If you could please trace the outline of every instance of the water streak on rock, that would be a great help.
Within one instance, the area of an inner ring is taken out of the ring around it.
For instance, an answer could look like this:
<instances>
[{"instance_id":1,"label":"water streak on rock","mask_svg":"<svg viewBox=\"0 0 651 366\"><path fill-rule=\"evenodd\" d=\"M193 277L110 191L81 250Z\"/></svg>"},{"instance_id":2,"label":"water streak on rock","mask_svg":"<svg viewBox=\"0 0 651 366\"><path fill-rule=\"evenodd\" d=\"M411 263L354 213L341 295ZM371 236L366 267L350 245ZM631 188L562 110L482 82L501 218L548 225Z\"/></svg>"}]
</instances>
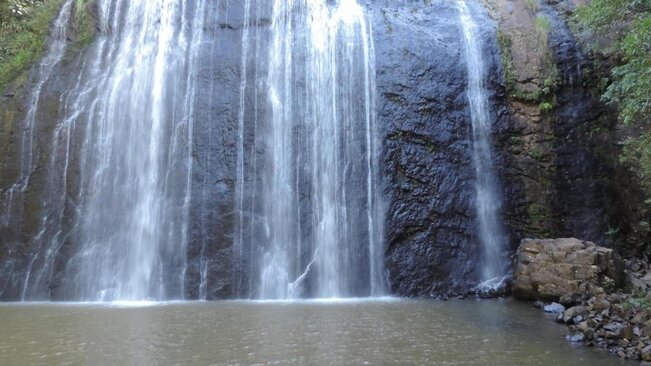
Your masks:
<instances>
[{"instance_id":1,"label":"water streak on rock","mask_svg":"<svg viewBox=\"0 0 651 366\"><path fill-rule=\"evenodd\" d=\"M493 154L491 146L491 118L487 90L485 86L486 70L483 60L481 45L477 42L480 38L477 32L477 26L473 20L470 10L465 0L457 1L464 38L464 49L468 75L468 84L467 93L472 125L472 138L473 148L472 153L476 176L476 211L479 229L478 233L483 253L482 274L481 280L490 286L502 284L499 278L505 274L506 262L503 257L506 241L501 216L501 200L499 196L498 182L493 161Z\"/></svg>"}]
</instances>

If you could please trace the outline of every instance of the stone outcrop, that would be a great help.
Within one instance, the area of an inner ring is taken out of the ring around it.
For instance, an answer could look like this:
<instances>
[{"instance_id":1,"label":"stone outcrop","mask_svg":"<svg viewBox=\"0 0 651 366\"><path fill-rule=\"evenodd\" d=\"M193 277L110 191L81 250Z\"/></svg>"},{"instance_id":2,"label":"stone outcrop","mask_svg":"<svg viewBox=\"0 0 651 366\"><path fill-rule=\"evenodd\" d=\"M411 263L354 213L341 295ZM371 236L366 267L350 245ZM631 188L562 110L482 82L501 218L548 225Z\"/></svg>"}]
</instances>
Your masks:
<instances>
[{"instance_id":1,"label":"stone outcrop","mask_svg":"<svg viewBox=\"0 0 651 366\"><path fill-rule=\"evenodd\" d=\"M518 297L528 299L541 299L555 301L573 296L586 294L596 287L613 288L622 285L623 271L622 262L612 249L598 246L591 242L583 241L573 238L565 239L524 239L518 249L513 288L513 294Z\"/></svg>"},{"instance_id":2,"label":"stone outcrop","mask_svg":"<svg viewBox=\"0 0 651 366\"><path fill-rule=\"evenodd\" d=\"M506 198L505 217L514 237L580 237L602 245L612 239L613 228L621 226L623 215L615 211L625 211L623 201L617 197L622 187L610 187L615 179L624 180L622 176L613 174L617 166L617 144L613 143L616 118L599 99L599 88L592 82L604 71L597 68L607 62L585 51L567 25L575 9L583 2L574 0L544 1L540 0L526 1L488 0L494 17L499 21L497 33L505 79L505 97L509 116L496 124L496 151L503 155L504 165L500 168Z\"/></svg>"},{"instance_id":3,"label":"stone outcrop","mask_svg":"<svg viewBox=\"0 0 651 366\"><path fill-rule=\"evenodd\" d=\"M474 218L474 171L471 158L470 117L466 93L467 71L463 54L463 36L455 2L433 1L426 6L420 1L403 2L389 1L367 4L374 34L377 75L377 118L383 142L382 165L387 213L385 226L386 266L392 293L409 296L433 296L462 292L477 284L480 251ZM480 37L488 76L487 87L495 91L501 83L498 48L495 40L495 24L479 3L471 2ZM491 92L491 104L495 118L502 115L502 105Z\"/></svg>"}]
</instances>

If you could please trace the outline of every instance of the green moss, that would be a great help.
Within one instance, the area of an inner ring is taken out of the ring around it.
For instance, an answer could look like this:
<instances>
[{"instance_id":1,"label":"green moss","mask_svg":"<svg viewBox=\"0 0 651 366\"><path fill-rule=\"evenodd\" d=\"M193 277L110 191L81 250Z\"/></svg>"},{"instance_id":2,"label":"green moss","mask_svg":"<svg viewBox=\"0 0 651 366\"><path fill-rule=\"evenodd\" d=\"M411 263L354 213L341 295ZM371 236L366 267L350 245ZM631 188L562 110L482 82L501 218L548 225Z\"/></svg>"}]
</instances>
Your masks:
<instances>
[{"instance_id":1,"label":"green moss","mask_svg":"<svg viewBox=\"0 0 651 366\"><path fill-rule=\"evenodd\" d=\"M515 72L512 49L512 40L506 32L498 30L497 35L497 40L500 51L502 61L503 73L507 93L512 99L530 103L539 104L544 110L541 112L546 113L551 111L555 105L553 94L557 87L557 76L558 72L554 60L552 51L548 44L548 37L551 26L549 20L540 14L536 19L536 31L540 39L540 56L544 61L545 65L542 77L544 78L542 85L532 88L535 90L523 90L518 87Z\"/></svg>"},{"instance_id":2,"label":"green moss","mask_svg":"<svg viewBox=\"0 0 651 366\"><path fill-rule=\"evenodd\" d=\"M522 140L520 136L511 136L510 139L510 143L513 145L520 145L522 142Z\"/></svg>"},{"instance_id":3,"label":"green moss","mask_svg":"<svg viewBox=\"0 0 651 366\"><path fill-rule=\"evenodd\" d=\"M542 15L538 15L535 22L537 30L548 34L551 28L551 25L549 21L546 17Z\"/></svg>"},{"instance_id":4,"label":"green moss","mask_svg":"<svg viewBox=\"0 0 651 366\"><path fill-rule=\"evenodd\" d=\"M497 35L497 39L502 61L503 73L504 80L506 84L507 91L515 90L515 77L512 54L512 42L508 34L498 29Z\"/></svg>"},{"instance_id":5,"label":"green moss","mask_svg":"<svg viewBox=\"0 0 651 366\"><path fill-rule=\"evenodd\" d=\"M524 91L522 91L516 88L514 88L511 93L511 95L514 99L528 102L537 103L541 100L541 98L542 94L540 90L535 90L530 92Z\"/></svg>"},{"instance_id":6,"label":"green moss","mask_svg":"<svg viewBox=\"0 0 651 366\"><path fill-rule=\"evenodd\" d=\"M537 0L525 0L524 3L525 7L529 10L534 13L538 12L539 8L539 5Z\"/></svg>"},{"instance_id":7,"label":"green moss","mask_svg":"<svg viewBox=\"0 0 651 366\"><path fill-rule=\"evenodd\" d=\"M537 235L548 235L549 231L547 228L548 224L552 217L547 206L539 202L535 202L530 204L528 208L528 213L531 224L533 229Z\"/></svg>"},{"instance_id":8,"label":"green moss","mask_svg":"<svg viewBox=\"0 0 651 366\"><path fill-rule=\"evenodd\" d=\"M547 114L551 112L555 107L552 103L548 102L541 102L539 106L540 111L545 114Z\"/></svg>"},{"instance_id":9,"label":"green moss","mask_svg":"<svg viewBox=\"0 0 651 366\"><path fill-rule=\"evenodd\" d=\"M75 48L81 48L87 45L94 39L96 32L94 13L94 0L75 0L74 17L74 21L73 25L75 30L76 35Z\"/></svg>"},{"instance_id":10,"label":"green moss","mask_svg":"<svg viewBox=\"0 0 651 366\"><path fill-rule=\"evenodd\" d=\"M544 156L544 154L542 150L537 146L532 146L528 151L528 155L533 159L537 161L542 161Z\"/></svg>"},{"instance_id":11,"label":"green moss","mask_svg":"<svg viewBox=\"0 0 651 366\"><path fill-rule=\"evenodd\" d=\"M637 176L638 180L647 193L651 191L651 132L644 131L641 136L635 138L631 138L626 141L619 160L624 164Z\"/></svg>"},{"instance_id":12,"label":"green moss","mask_svg":"<svg viewBox=\"0 0 651 366\"><path fill-rule=\"evenodd\" d=\"M13 80L43 55L51 23L56 16L63 0L45 0L34 3L27 13L20 16L5 17L0 32L0 90L4 90L9 82Z\"/></svg>"},{"instance_id":13,"label":"green moss","mask_svg":"<svg viewBox=\"0 0 651 366\"><path fill-rule=\"evenodd\" d=\"M553 66L550 73L547 78L544 79L542 89L542 94L544 95L548 95L552 94L552 92L556 90L557 86L556 75L557 77L557 69L555 65L553 65Z\"/></svg>"},{"instance_id":14,"label":"green moss","mask_svg":"<svg viewBox=\"0 0 651 366\"><path fill-rule=\"evenodd\" d=\"M651 311L651 301L645 296L646 294L642 292L638 292L633 298L628 298L623 305L625 310L630 311L638 311L642 310Z\"/></svg>"}]
</instances>

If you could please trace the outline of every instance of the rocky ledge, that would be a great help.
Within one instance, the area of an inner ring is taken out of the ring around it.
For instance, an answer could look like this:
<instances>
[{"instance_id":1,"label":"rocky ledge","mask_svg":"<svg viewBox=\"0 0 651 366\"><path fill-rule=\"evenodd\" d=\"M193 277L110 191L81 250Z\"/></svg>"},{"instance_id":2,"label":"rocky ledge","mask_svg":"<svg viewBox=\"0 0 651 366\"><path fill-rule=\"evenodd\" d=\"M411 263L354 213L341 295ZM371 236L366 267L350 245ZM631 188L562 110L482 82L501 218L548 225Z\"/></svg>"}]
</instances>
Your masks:
<instances>
[{"instance_id":1,"label":"rocky ledge","mask_svg":"<svg viewBox=\"0 0 651 366\"><path fill-rule=\"evenodd\" d=\"M524 239L518 249L513 284L513 295L521 299L538 299L535 304L556 320L569 326L568 341L604 348L624 359L651 362L651 285L651 277L647 263L637 259L622 259L611 249L573 238L565 239Z\"/></svg>"}]
</instances>

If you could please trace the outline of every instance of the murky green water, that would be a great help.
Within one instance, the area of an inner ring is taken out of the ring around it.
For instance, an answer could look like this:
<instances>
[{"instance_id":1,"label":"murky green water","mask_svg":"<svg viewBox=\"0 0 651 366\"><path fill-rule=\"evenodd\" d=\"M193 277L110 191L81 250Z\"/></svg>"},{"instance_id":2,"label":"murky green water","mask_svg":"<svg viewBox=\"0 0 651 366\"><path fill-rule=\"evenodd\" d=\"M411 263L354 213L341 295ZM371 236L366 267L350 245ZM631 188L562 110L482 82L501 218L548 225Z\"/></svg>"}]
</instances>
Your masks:
<instances>
[{"instance_id":1,"label":"murky green water","mask_svg":"<svg viewBox=\"0 0 651 366\"><path fill-rule=\"evenodd\" d=\"M88 304L0 304L0 365L64 364L83 365L210 365L296 364L403 365L407 364L454 365L589 365L593 366L625 364L603 351L573 347L564 340L565 329L552 321L546 320L541 312L530 305L511 301L464 301L351 300L345 301L275 302L224 302L92 305Z\"/></svg>"}]
</instances>

